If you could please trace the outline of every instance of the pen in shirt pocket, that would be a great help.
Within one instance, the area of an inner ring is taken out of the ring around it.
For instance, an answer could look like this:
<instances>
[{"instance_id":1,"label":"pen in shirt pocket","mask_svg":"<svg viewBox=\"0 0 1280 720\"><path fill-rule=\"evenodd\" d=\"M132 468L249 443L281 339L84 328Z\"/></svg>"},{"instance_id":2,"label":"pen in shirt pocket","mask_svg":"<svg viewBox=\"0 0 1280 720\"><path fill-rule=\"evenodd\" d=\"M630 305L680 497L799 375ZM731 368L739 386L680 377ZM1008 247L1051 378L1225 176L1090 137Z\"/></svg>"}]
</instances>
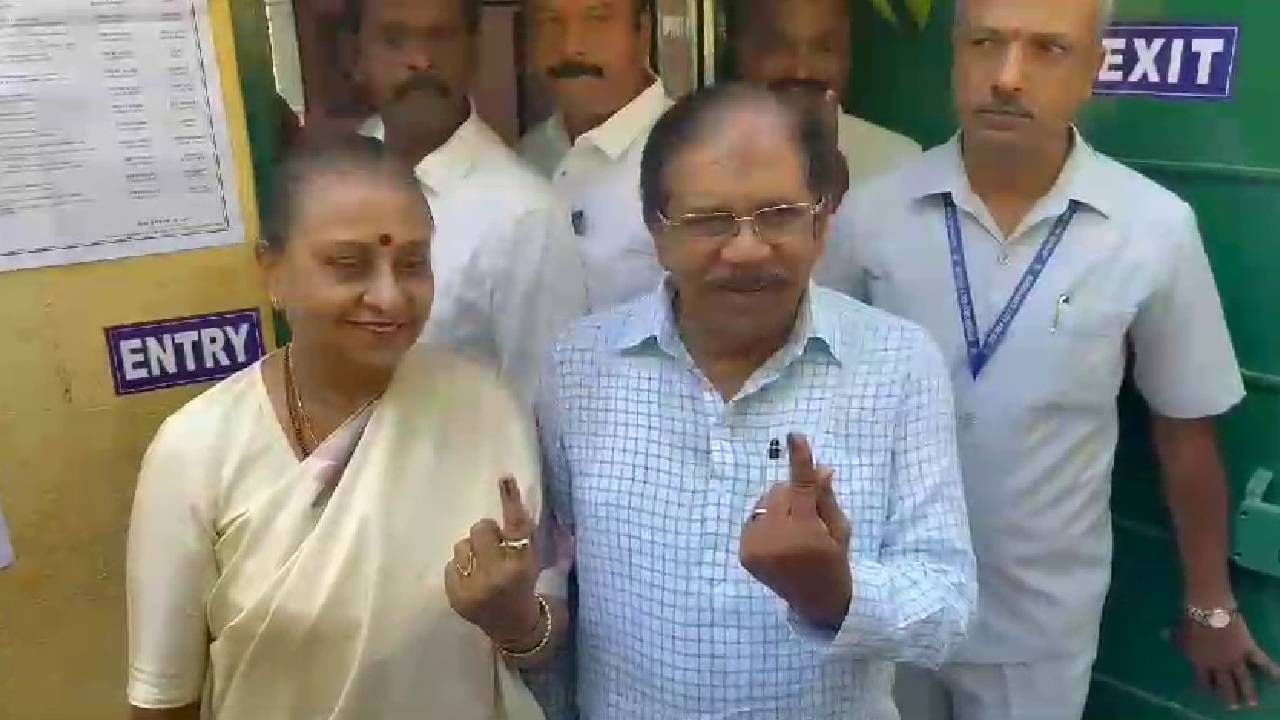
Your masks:
<instances>
[{"instance_id":1,"label":"pen in shirt pocket","mask_svg":"<svg viewBox=\"0 0 1280 720\"><path fill-rule=\"evenodd\" d=\"M1067 294L1061 294L1058 298L1055 309L1053 322L1051 328L1051 333L1056 333L1060 326L1064 310L1069 309L1071 304L1071 297Z\"/></svg>"}]
</instances>

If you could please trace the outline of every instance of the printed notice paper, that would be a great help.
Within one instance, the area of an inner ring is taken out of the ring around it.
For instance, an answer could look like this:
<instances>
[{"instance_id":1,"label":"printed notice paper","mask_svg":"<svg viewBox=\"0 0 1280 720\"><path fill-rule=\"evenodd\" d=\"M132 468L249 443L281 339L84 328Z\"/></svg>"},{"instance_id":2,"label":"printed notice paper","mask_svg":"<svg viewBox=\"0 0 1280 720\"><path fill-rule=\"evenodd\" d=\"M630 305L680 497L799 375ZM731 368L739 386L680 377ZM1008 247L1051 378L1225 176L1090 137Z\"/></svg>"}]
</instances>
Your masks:
<instances>
[{"instance_id":1,"label":"printed notice paper","mask_svg":"<svg viewBox=\"0 0 1280 720\"><path fill-rule=\"evenodd\" d=\"M0 271L104 260L238 243L243 239L237 181L206 0L4 0L0 2Z\"/></svg>"}]
</instances>

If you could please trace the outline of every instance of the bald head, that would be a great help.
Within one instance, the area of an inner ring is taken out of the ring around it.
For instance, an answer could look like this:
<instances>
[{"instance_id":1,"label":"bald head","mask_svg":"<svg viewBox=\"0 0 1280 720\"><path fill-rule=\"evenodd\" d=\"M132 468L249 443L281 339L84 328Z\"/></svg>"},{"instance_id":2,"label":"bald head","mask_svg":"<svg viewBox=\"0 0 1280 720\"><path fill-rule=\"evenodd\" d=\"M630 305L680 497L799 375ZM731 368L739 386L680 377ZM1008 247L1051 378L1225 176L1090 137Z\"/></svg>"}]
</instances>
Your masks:
<instances>
[{"instance_id":1,"label":"bald head","mask_svg":"<svg viewBox=\"0 0 1280 720\"><path fill-rule=\"evenodd\" d=\"M965 134L966 151L983 152L984 147L1011 161L1020 157L1057 156L1068 139L1068 131L1089 99L1104 56L1099 30L1107 21L1111 3L1101 0L964 0L958 9L954 38L953 86L957 112Z\"/></svg>"},{"instance_id":2,"label":"bald head","mask_svg":"<svg viewBox=\"0 0 1280 720\"><path fill-rule=\"evenodd\" d=\"M1102 39L1114 21L1115 0L1072 0L1076 2L1090 3L1096 8L1095 23L1096 34L1098 39ZM963 27L967 14L969 0L957 0L956 5L955 20L957 28Z\"/></svg>"}]
</instances>

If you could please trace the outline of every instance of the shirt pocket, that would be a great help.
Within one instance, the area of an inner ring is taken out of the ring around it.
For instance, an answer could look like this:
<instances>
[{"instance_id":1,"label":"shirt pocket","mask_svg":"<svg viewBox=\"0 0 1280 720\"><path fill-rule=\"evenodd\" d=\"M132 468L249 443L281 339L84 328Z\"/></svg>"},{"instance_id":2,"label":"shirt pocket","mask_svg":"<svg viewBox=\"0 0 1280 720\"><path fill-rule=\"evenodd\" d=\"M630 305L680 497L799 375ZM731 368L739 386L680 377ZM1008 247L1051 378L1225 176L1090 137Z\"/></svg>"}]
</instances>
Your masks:
<instances>
[{"instance_id":1,"label":"shirt pocket","mask_svg":"<svg viewBox=\"0 0 1280 720\"><path fill-rule=\"evenodd\" d=\"M824 434L822 441L814 448L816 464L834 469L833 489L839 506L849 523L852 531L850 553L853 560L878 561L886 539L885 530L891 504L890 491L893 470L892 435L892 418L879 413L870 413L861 418L838 417L835 430Z\"/></svg>"},{"instance_id":2,"label":"shirt pocket","mask_svg":"<svg viewBox=\"0 0 1280 720\"><path fill-rule=\"evenodd\" d=\"M1125 340L1134 312L1122 308L1092 303L1078 302L1063 305L1056 310L1053 325L1042 340L1044 368L1049 374L1044 385L1044 403L1051 407L1091 409L1113 408L1123 379L1125 364Z\"/></svg>"}]
</instances>

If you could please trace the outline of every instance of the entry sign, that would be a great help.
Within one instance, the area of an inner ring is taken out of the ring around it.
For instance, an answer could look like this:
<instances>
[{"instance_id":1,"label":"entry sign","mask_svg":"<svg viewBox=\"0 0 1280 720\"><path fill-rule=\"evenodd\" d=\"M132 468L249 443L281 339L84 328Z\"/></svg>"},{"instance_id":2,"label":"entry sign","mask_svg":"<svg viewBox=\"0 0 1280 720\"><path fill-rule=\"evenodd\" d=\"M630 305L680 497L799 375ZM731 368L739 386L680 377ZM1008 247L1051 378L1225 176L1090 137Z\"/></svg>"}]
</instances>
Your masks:
<instances>
[{"instance_id":1,"label":"entry sign","mask_svg":"<svg viewBox=\"0 0 1280 720\"><path fill-rule=\"evenodd\" d=\"M1128 95L1191 99L1229 99L1232 95L1240 30L1239 26L1221 25L1135 24L1122 23L1111 26L1104 40L1106 55L1095 86L1095 93L1102 95Z\"/></svg>"},{"instance_id":2,"label":"entry sign","mask_svg":"<svg viewBox=\"0 0 1280 720\"><path fill-rule=\"evenodd\" d=\"M108 328L106 332L116 395L126 395L220 380L251 365L262 357L264 346L258 310L243 310L230 312Z\"/></svg>"}]
</instances>

